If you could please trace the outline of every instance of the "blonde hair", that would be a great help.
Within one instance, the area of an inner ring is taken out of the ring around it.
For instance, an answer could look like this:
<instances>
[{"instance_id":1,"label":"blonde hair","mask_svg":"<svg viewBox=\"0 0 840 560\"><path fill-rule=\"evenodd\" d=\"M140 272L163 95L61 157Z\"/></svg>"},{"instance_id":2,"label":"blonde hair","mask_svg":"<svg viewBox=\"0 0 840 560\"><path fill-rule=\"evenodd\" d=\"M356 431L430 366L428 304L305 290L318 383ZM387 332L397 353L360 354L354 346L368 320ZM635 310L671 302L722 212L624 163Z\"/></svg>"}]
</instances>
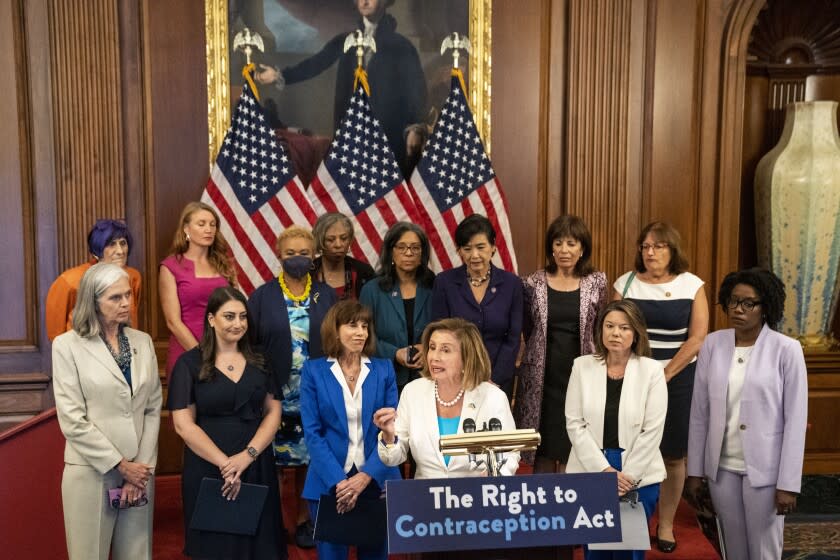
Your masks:
<instances>
[{"instance_id":1,"label":"blonde hair","mask_svg":"<svg viewBox=\"0 0 840 560\"><path fill-rule=\"evenodd\" d=\"M175 255L179 262L189 246L189 242L184 231L184 227L189 224L193 215L200 211L208 211L216 221L216 230L213 243L208 250L208 261L231 286L236 286L236 274L229 256L229 247L221 232L219 216L215 209L204 202L196 201L187 204L183 209L179 219L179 224L175 232L169 254Z\"/></svg>"},{"instance_id":2,"label":"blonde hair","mask_svg":"<svg viewBox=\"0 0 840 560\"><path fill-rule=\"evenodd\" d=\"M438 330L451 332L459 342L463 369L462 387L466 390L473 390L482 383L490 380L492 367L490 359L478 329L473 323L460 318L447 318L430 323L424 330L422 338L422 346L424 355L428 354L431 335ZM422 378L431 379L430 370L426 359L421 372Z\"/></svg>"},{"instance_id":3,"label":"blonde hair","mask_svg":"<svg viewBox=\"0 0 840 560\"><path fill-rule=\"evenodd\" d=\"M315 238L312 233L312 232L305 228L297 225L291 225L280 233L277 238L274 247L275 255L279 257L282 244L289 239L301 238L309 241L314 252L316 243Z\"/></svg>"}]
</instances>

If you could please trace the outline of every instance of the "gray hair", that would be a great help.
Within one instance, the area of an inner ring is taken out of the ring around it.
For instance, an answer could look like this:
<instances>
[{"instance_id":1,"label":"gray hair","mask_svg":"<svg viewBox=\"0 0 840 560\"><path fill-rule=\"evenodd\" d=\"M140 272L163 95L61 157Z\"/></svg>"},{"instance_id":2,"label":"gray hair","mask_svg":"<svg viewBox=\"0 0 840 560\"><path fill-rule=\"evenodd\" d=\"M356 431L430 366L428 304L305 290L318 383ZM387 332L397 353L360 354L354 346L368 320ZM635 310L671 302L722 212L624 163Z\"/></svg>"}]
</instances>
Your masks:
<instances>
[{"instance_id":1,"label":"gray hair","mask_svg":"<svg viewBox=\"0 0 840 560\"><path fill-rule=\"evenodd\" d=\"M312 233L315 239L317 252L322 254L324 251L326 232L334 225L338 223L342 223L348 231L350 235L351 244L354 239L355 233L352 221L344 214L336 212L331 212L322 215L318 218L313 228Z\"/></svg>"},{"instance_id":2,"label":"gray hair","mask_svg":"<svg viewBox=\"0 0 840 560\"><path fill-rule=\"evenodd\" d=\"M127 272L118 265L106 263L100 263L92 266L82 277L78 291L72 318L72 327L81 337L91 337L99 335L101 331L101 327L98 314L98 300L107 289L122 278L128 278Z\"/></svg>"}]
</instances>

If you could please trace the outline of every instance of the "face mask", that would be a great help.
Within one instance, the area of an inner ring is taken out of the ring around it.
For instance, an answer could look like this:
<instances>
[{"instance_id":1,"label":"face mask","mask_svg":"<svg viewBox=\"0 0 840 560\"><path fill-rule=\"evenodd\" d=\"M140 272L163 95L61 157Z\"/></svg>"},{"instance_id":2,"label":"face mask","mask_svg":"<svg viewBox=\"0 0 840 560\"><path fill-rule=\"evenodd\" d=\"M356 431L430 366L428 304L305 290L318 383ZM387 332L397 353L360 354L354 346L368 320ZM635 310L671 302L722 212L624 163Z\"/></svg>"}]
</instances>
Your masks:
<instances>
[{"instance_id":1,"label":"face mask","mask_svg":"<svg viewBox=\"0 0 840 560\"><path fill-rule=\"evenodd\" d=\"M298 279L303 278L312 268L313 262L311 258L306 256L297 255L292 257L287 258L281 261L281 263L284 273L293 278Z\"/></svg>"}]
</instances>

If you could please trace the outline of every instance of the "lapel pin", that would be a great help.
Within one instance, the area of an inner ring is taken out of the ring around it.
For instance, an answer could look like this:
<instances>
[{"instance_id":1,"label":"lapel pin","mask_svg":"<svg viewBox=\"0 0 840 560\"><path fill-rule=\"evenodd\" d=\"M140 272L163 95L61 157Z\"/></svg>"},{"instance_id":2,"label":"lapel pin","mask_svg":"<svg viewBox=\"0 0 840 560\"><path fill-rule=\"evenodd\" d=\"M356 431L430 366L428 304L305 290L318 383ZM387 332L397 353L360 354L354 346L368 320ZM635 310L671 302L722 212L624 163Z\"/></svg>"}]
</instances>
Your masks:
<instances>
[{"instance_id":1,"label":"lapel pin","mask_svg":"<svg viewBox=\"0 0 840 560\"><path fill-rule=\"evenodd\" d=\"M393 296L391 297L397 297L398 294L397 291L393 291L391 295Z\"/></svg>"},{"instance_id":2,"label":"lapel pin","mask_svg":"<svg viewBox=\"0 0 840 560\"><path fill-rule=\"evenodd\" d=\"M468 408L473 409L475 409L476 408L474 403L472 402L470 402L468 406Z\"/></svg>"},{"instance_id":3,"label":"lapel pin","mask_svg":"<svg viewBox=\"0 0 840 560\"><path fill-rule=\"evenodd\" d=\"M494 287L492 289L491 287L491 292L494 293L498 290L496 289L498 288Z\"/></svg>"}]
</instances>

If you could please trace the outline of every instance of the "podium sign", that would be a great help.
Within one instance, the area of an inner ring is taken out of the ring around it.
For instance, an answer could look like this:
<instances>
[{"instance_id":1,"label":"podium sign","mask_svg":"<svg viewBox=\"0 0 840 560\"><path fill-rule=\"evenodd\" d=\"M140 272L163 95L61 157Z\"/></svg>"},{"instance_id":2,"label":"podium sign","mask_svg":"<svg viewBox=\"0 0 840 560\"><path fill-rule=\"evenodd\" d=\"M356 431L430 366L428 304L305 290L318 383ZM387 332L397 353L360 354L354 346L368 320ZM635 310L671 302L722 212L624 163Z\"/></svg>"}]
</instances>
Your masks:
<instances>
[{"instance_id":1,"label":"podium sign","mask_svg":"<svg viewBox=\"0 0 840 560\"><path fill-rule=\"evenodd\" d=\"M386 484L388 547L390 554L459 550L518 548L621 541L621 536L616 473L594 473L590 474L543 474L507 477L484 477L413 480L389 480Z\"/></svg>"}]
</instances>

